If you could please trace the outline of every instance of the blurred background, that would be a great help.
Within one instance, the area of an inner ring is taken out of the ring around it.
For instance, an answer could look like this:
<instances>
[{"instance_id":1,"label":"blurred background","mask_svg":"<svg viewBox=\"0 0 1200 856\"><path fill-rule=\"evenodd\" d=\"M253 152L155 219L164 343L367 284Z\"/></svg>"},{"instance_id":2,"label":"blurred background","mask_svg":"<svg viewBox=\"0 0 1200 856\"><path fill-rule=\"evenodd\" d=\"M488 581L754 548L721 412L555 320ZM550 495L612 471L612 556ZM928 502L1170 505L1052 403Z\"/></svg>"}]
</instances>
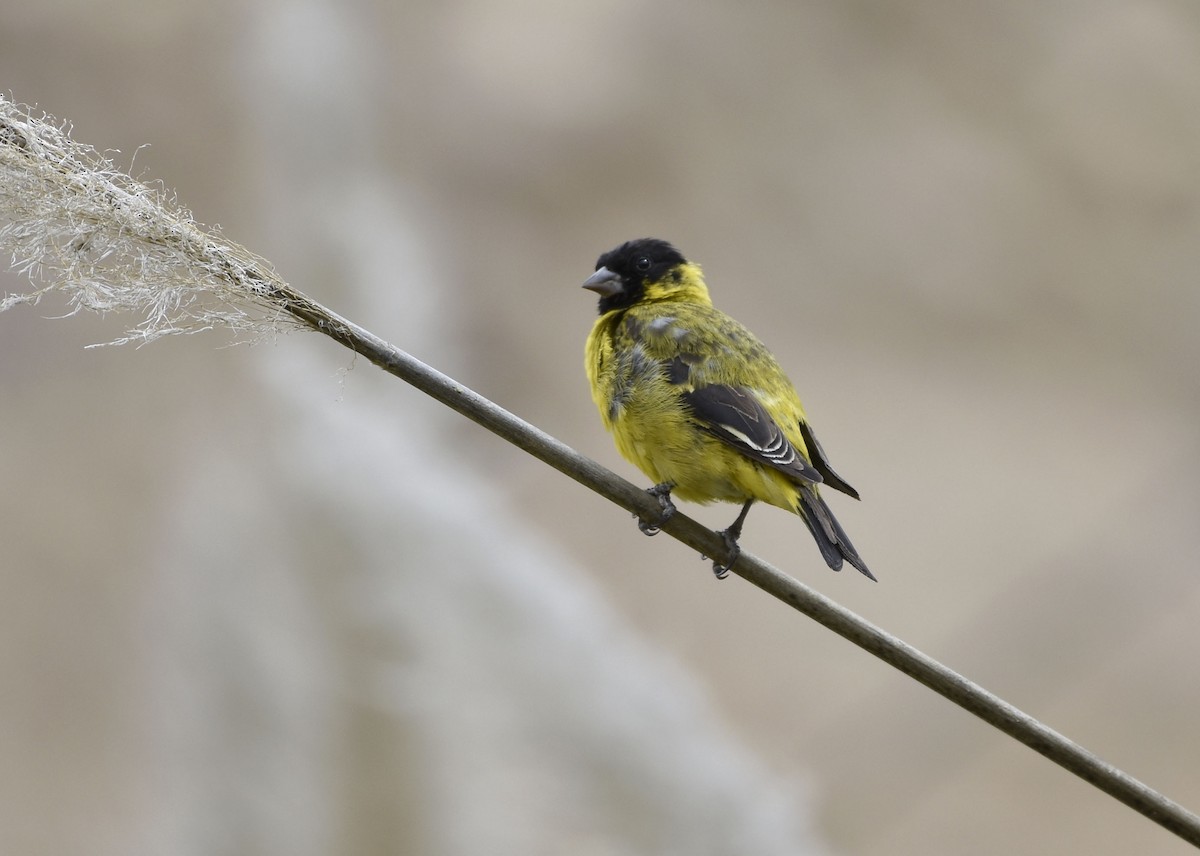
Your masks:
<instances>
[{"instance_id":1,"label":"blurred background","mask_svg":"<svg viewBox=\"0 0 1200 856\"><path fill-rule=\"evenodd\" d=\"M663 236L704 266L717 304L755 329L790 371L831 460L865 498L830 503L881 582L828 572L800 521L768 508L749 518L745 546L1195 810L1200 804L1198 361L1200 357L1200 9L1182 0L1130 4L782 2L728 7L620 2L101 2L45 0L0 11L0 88L73 123L75 136L173 190L198 218L269 259L290 283L640 484L602 430L583 378L582 346L595 314L594 296L578 288L601 252L633 236ZM696 555L667 538L645 539L626 514L317 335L293 334L234 348L220 331L136 348L83 349L118 337L139 318L66 318L53 299L0 315L0 852L19 854L929 854L1184 854L1183 842L735 577L719 584ZM735 507L684 509L723 528ZM4 272L0 290L25 291L28 283Z\"/></svg>"}]
</instances>

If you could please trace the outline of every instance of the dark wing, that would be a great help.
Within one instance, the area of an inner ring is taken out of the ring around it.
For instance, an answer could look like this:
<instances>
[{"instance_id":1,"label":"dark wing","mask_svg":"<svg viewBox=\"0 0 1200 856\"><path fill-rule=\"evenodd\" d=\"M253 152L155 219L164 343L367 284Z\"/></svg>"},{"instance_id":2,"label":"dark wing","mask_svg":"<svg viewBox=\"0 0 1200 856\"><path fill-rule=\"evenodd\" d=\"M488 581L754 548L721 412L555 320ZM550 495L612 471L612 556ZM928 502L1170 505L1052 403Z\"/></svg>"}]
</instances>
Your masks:
<instances>
[{"instance_id":1,"label":"dark wing","mask_svg":"<svg viewBox=\"0 0 1200 856\"><path fill-rule=\"evenodd\" d=\"M803 483L815 484L824 481L821 472L808 463L787 438L755 396L747 389L722 385L705 385L682 394L682 400L690 409L702 428L749 458L770 466Z\"/></svg>"},{"instance_id":2,"label":"dark wing","mask_svg":"<svg viewBox=\"0 0 1200 856\"><path fill-rule=\"evenodd\" d=\"M802 436L811 458L812 465L822 475L824 483L856 499L860 499L858 492L835 472L830 465L824 451L815 437L810 426L802 420L799 425Z\"/></svg>"}]
</instances>

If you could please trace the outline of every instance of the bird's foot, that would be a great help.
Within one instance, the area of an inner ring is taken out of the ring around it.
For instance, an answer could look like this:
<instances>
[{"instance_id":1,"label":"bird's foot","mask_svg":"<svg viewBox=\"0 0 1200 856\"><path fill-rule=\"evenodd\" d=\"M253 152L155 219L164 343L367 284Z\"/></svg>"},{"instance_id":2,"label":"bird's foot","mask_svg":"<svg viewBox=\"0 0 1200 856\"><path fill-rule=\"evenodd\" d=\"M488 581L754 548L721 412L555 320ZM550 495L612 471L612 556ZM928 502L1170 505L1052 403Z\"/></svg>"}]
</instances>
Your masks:
<instances>
[{"instance_id":1,"label":"bird's foot","mask_svg":"<svg viewBox=\"0 0 1200 856\"><path fill-rule=\"evenodd\" d=\"M733 532L733 527L719 532L725 543L728 558L726 563L722 564L714 559L713 566L713 572L718 580L725 579L739 556L741 551L737 538L740 533Z\"/></svg>"},{"instance_id":2,"label":"bird's foot","mask_svg":"<svg viewBox=\"0 0 1200 856\"><path fill-rule=\"evenodd\" d=\"M724 565L717 561L713 561L713 571L717 579L723 579L727 577L733 565L739 557L741 550L738 542L741 536L743 526L749 510L756 500L752 498L745 502L738 516L730 526L719 532L726 546L728 559Z\"/></svg>"},{"instance_id":3,"label":"bird's foot","mask_svg":"<svg viewBox=\"0 0 1200 856\"><path fill-rule=\"evenodd\" d=\"M664 524L675 514L676 508L669 495L675 484L664 482L647 489L647 493L658 499L660 507L660 515L658 520L652 523L639 518L638 525L641 532L648 536L656 535Z\"/></svg>"}]
</instances>

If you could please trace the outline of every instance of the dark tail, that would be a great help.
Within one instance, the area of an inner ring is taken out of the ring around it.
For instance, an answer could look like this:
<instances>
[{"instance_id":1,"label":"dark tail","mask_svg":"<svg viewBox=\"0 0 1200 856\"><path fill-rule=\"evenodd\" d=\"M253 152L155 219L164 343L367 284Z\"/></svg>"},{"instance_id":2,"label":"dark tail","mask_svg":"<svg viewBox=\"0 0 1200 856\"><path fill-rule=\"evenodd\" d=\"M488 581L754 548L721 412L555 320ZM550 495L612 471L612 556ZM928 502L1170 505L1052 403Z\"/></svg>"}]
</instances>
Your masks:
<instances>
[{"instance_id":1,"label":"dark tail","mask_svg":"<svg viewBox=\"0 0 1200 856\"><path fill-rule=\"evenodd\" d=\"M876 579L858 554L845 532L824 501L813 488L807 487L800 490L800 504L799 513L812 535L829 567L835 571L841 570L844 559L872 581Z\"/></svg>"}]
</instances>

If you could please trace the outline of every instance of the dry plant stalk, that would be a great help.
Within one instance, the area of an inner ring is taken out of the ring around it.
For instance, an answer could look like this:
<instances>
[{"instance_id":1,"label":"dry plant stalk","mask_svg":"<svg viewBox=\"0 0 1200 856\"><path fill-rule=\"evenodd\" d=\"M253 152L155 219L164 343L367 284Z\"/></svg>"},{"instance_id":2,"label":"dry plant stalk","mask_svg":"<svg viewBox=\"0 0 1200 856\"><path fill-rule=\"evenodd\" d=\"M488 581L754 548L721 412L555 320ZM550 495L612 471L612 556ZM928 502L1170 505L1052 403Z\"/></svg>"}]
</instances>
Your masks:
<instances>
[{"instance_id":1,"label":"dry plant stalk","mask_svg":"<svg viewBox=\"0 0 1200 856\"><path fill-rule=\"evenodd\" d=\"M0 312L23 303L36 303L49 292L59 291L71 305L70 313L124 311L143 318L134 328L110 344L146 343L168 335L223 328L251 338L298 325L313 326L310 301L283 282L266 261L200 224L159 184L146 184L115 168L111 160L94 148L71 139L71 127L0 95L0 250L10 255L15 270L28 276L36 289L0 299Z\"/></svg>"}]
</instances>

